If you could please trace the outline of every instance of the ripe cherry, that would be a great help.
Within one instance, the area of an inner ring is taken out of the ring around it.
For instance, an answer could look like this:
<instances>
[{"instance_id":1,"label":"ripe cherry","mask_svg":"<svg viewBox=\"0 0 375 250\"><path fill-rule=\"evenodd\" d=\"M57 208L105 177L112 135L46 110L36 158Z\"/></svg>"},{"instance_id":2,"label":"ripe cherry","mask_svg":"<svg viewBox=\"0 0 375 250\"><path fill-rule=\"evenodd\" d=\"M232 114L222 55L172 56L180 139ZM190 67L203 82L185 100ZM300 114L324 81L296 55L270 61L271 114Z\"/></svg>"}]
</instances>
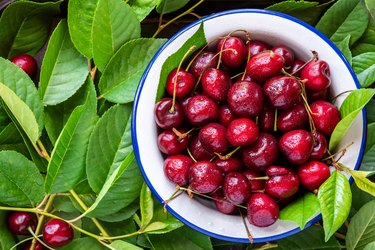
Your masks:
<instances>
[{"instance_id":1,"label":"ripe cherry","mask_svg":"<svg viewBox=\"0 0 375 250\"><path fill-rule=\"evenodd\" d=\"M276 138L272 135L267 133L260 133L257 141L250 145L242 148L242 159L246 167L247 167L251 170L260 172L265 170L269 166L275 162L278 157L278 147Z\"/></svg>"},{"instance_id":2,"label":"ripe cherry","mask_svg":"<svg viewBox=\"0 0 375 250\"><path fill-rule=\"evenodd\" d=\"M214 200L215 208L216 206L217 210L225 214L231 214L235 211L237 207L233 204L228 201L227 200L224 195L222 189L219 189L213 193L211 195Z\"/></svg>"},{"instance_id":3,"label":"ripe cherry","mask_svg":"<svg viewBox=\"0 0 375 250\"><path fill-rule=\"evenodd\" d=\"M229 147L230 146L226 137L227 131L227 129L222 125L218 123L210 123L201 128L201 129L199 133L199 139L202 144L203 148L212 153L223 153L227 151Z\"/></svg>"},{"instance_id":4,"label":"ripe cherry","mask_svg":"<svg viewBox=\"0 0 375 250\"><path fill-rule=\"evenodd\" d=\"M283 76L279 75L271 78L272 79L267 80L263 87L264 92L270 103L276 108L285 110L292 107L301 101L301 97L302 89L300 84L296 78L288 76Z\"/></svg>"},{"instance_id":5,"label":"ripe cherry","mask_svg":"<svg viewBox=\"0 0 375 250\"><path fill-rule=\"evenodd\" d=\"M198 161L207 160L207 161L211 160L212 157L213 159L214 154L210 152L209 152L205 149L203 147L200 140L198 135L192 137L190 142L189 143L189 150L191 154L197 162Z\"/></svg>"},{"instance_id":6,"label":"ripe cherry","mask_svg":"<svg viewBox=\"0 0 375 250\"><path fill-rule=\"evenodd\" d=\"M329 88L328 88L321 91L313 91L306 89L307 98L310 103L314 102L315 101L320 100L327 101L327 100L329 96Z\"/></svg>"},{"instance_id":7,"label":"ripe cherry","mask_svg":"<svg viewBox=\"0 0 375 250\"><path fill-rule=\"evenodd\" d=\"M240 118L233 120L229 125L227 129L227 133L226 135L227 139L231 145L236 146L246 146L251 144L256 141L259 135L259 131L258 127L256 123L250 119L246 118Z\"/></svg>"},{"instance_id":8,"label":"ripe cherry","mask_svg":"<svg viewBox=\"0 0 375 250\"><path fill-rule=\"evenodd\" d=\"M216 158L213 162L226 174L228 173L237 171L238 172L242 170L242 163L237 157L233 156L232 156L228 159L224 159Z\"/></svg>"},{"instance_id":9,"label":"ripe cherry","mask_svg":"<svg viewBox=\"0 0 375 250\"><path fill-rule=\"evenodd\" d=\"M285 64L285 66L290 66L293 64L294 60L294 51L290 48L284 45L278 45L274 47L273 46L272 51L275 53L280 55L284 58Z\"/></svg>"},{"instance_id":10,"label":"ripe cherry","mask_svg":"<svg viewBox=\"0 0 375 250\"><path fill-rule=\"evenodd\" d=\"M312 160L298 167L298 171L297 173L302 185L308 189L308 190L313 191L319 188L322 183L327 179L328 179L330 175L330 171L327 165L324 163L320 161Z\"/></svg>"},{"instance_id":11,"label":"ripe cherry","mask_svg":"<svg viewBox=\"0 0 375 250\"><path fill-rule=\"evenodd\" d=\"M287 70L288 73L292 74L296 77L300 77L302 69L302 66L306 63L303 61L298 59L297 58Z\"/></svg>"},{"instance_id":12,"label":"ripe cherry","mask_svg":"<svg viewBox=\"0 0 375 250\"><path fill-rule=\"evenodd\" d=\"M264 189L265 184L265 180L261 179L256 179L254 178L259 178L264 177L261 173L250 170L245 170L243 173L246 177L247 178L249 183L250 183L251 189L253 191L259 191Z\"/></svg>"},{"instance_id":13,"label":"ripe cherry","mask_svg":"<svg viewBox=\"0 0 375 250\"><path fill-rule=\"evenodd\" d=\"M188 184L189 178L189 170L191 166L194 162L191 158L185 155L175 155L167 157L164 162L164 172L168 179L174 183L180 186L184 186Z\"/></svg>"},{"instance_id":14,"label":"ripe cherry","mask_svg":"<svg viewBox=\"0 0 375 250\"><path fill-rule=\"evenodd\" d=\"M7 224L9 229L13 234L18 235L30 235L30 233L28 229L29 227L34 231L36 227L37 221L37 219L35 215L31 213L26 212L16 211L17 212L12 212L9 214Z\"/></svg>"},{"instance_id":15,"label":"ripe cherry","mask_svg":"<svg viewBox=\"0 0 375 250\"><path fill-rule=\"evenodd\" d=\"M279 216L279 209L277 204L275 200L268 195L264 193L254 193L250 198L247 204L247 216L250 223L256 226L261 227L266 227L271 225L276 222Z\"/></svg>"},{"instance_id":16,"label":"ripe cherry","mask_svg":"<svg viewBox=\"0 0 375 250\"><path fill-rule=\"evenodd\" d=\"M302 164L306 162L309 158L311 154L313 146L313 139L311 133L305 130L301 129L296 129L298 130L293 130L286 133L282 135L280 139L278 144L281 151L286 157L290 163L295 164Z\"/></svg>"},{"instance_id":17,"label":"ripe cherry","mask_svg":"<svg viewBox=\"0 0 375 250\"><path fill-rule=\"evenodd\" d=\"M267 132L269 133L273 132L274 128L275 116L275 108L270 104L266 101L264 103L263 111L259 114L258 119L258 125L259 131L263 132Z\"/></svg>"},{"instance_id":18,"label":"ripe cherry","mask_svg":"<svg viewBox=\"0 0 375 250\"><path fill-rule=\"evenodd\" d=\"M179 138L172 130L166 130L162 132L161 132L158 137L158 146L160 151L168 155L173 155L181 153L186 150L188 144L188 140L187 137L180 139Z\"/></svg>"},{"instance_id":19,"label":"ripe cherry","mask_svg":"<svg viewBox=\"0 0 375 250\"><path fill-rule=\"evenodd\" d=\"M244 81L239 81L231 86L228 92L228 103L229 107L237 116L244 117L255 117L260 114L263 108L263 103L264 101L262 88L258 84L254 82Z\"/></svg>"},{"instance_id":20,"label":"ripe cherry","mask_svg":"<svg viewBox=\"0 0 375 250\"><path fill-rule=\"evenodd\" d=\"M221 59L224 65L228 66L226 67L234 68L238 67L244 62L246 54L246 48L244 42L238 37L232 36L228 36L230 37L225 37L220 40L217 47L217 52L221 52L222 54Z\"/></svg>"},{"instance_id":21,"label":"ripe cherry","mask_svg":"<svg viewBox=\"0 0 375 250\"><path fill-rule=\"evenodd\" d=\"M196 79L200 79L199 78L204 71L209 68L214 68L217 66L219 58L218 56L215 56L216 54L212 52L204 51L195 57L189 69L189 73L190 72L194 75Z\"/></svg>"},{"instance_id":22,"label":"ripe cherry","mask_svg":"<svg viewBox=\"0 0 375 250\"><path fill-rule=\"evenodd\" d=\"M302 69L301 74L301 80L305 80L305 84L306 88L315 91L321 91L329 87L331 83L330 75L330 71L328 63L322 60L316 59L309 63Z\"/></svg>"},{"instance_id":23,"label":"ripe cherry","mask_svg":"<svg viewBox=\"0 0 375 250\"><path fill-rule=\"evenodd\" d=\"M247 56L250 52L250 56L253 56L257 54L266 50L268 50L272 47L266 43L262 41L256 40L250 40L250 42L246 44L246 46Z\"/></svg>"},{"instance_id":24,"label":"ripe cherry","mask_svg":"<svg viewBox=\"0 0 375 250\"><path fill-rule=\"evenodd\" d=\"M172 96L174 95L175 81L176 83L176 88L175 97L179 99L183 98L187 96L191 93L194 88L195 84L195 77L190 73L182 69L177 70L177 68L172 70L169 74L167 78L166 85L166 90L169 95Z\"/></svg>"},{"instance_id":25,"label":"ripe cherry","mask_svg":"<svg viewBox=\"0 0 375 250\"><path fill-rule=\"evenodd\" d=\"M206 96L202 95L194 95L189 101L187 105L187 107L186 116L189 122L194 126L201 126L209 122L217 120L218 116L218 105L210 98Z\"/></svg>"},{"instance_id":26,"label":"ripe cherry","mask_svg":"<svg viewBox=\"0 0 375 250\"><path fill-rule=\"evenodd\" d=\"M285 133L286 132L297 129L301 129L305 127L305 126L308 122L309 117L305 107L303 104L298 104L293 107L289 109L285 110L282 110L278 116L277 121L277 127L280 131Z\"/></svg>"},{"instance_id":27,"label":"ripe cherry","mask_svg":"<svg viewBox=\"0 0 375 250\"><path fill-rule=\"evenodd\" d=\"M250 196L251 192L251 187L246 176L239 172L232 172L227 174L224 178L223 187L223 192L225 196L228 200L234 204L240 204L246 201L247 201Z\"/></svg>"},{"instance_id":28,"label":"ripe cherry","mask_svg":"<svg viewBox=\"0 0 375 250\"><path fill-rule=\"evenodd\" d=\"M26 54L23 54L19 55L10 59L10 61L17 65L20 68L31 77L32 77L35 75L37 68L37 64L36 60L31 56Z\"/></svg>"},{"instance_id":29,"label":"ripe cherry","mask_svg":"<svg viewBox=\"0 0 375 250\"><path fill-rule=\"evenodd\" d=\"M226 72L219 69L213 68L208 68L203 74L201 79L201 83L204 94L205 94L210 97L214 100L218 102L222 102L226 100L227 95L231 82L231 80L229 76Z\"/></svg>"},{"instance_id":30,"label":"ripe cherry","mask_svg":"<svg viewBox=\"0 0 375 250\"><path fill-rule=\"evenodd\" d=\"M228 126L232 120L236 119L237 117L230 109L227 104L223 104L223 105L219 107L219 116L218 120L220 124L224 125L225 127L229 127Z\"/></svg>"},{"instance_id":31,"label":"ripe cherry","mask_svg":"<svg viewBox=\"0 0 375 250\"><path fill-rule=\"evenodd\" d=\"M189 174L189 184L192 189L200 193L210 193L214 191L219 188L222 184L223 178L222 172L219 167L215 164L211 162L207 161L200 161L195 163L190 167Z\"/></svg>"},{"instance_id":32,"label":"ripe cherry","mask_svg":"<svg viewBox=\"0 0 375 250\"><path fill-rule=\"evenodd\" d=\"M184 112L182 106L177 102L175 102L174 109L175 110L171 110L171 108L173 104L172 98L170 98L166 97L157 102L154 111L155 120L158 126L163 129L170 129L179 127L183 122L184 120Z\"/></svg>"},{"instance_id":33,"label":"ripe cherry","mask_svg":"<svg viewBox=\"0 0 375 250\"><path fill-rule=\"evenodd\" d=\"M310 108L312 113L311 115L315 126L318 131L323 133L324 135L329 136L331 135L338 122L340 121L340 114L337 108L332 104L326 101L319 100L321 101L317 101L310 104Z\"/></svg>"},{"instance_id":34,"label":"ripe cherry","mask_svg":"<svg viewBox=\"0 0 375 250\"><path fill-rule=\"evenodd\" d=\"M290 197L295 194L298 190L299 186L299 180L297 175L284 167L276 166L271 166L266 170L266 174L269 178L265 184L265 192L273 197L277 199L284 199Z\"/></svg>"},{"instance_id":35,"label":"ripe cherry","mask_svg":"<svg viewBox=\"0 0 375 250\"><path fill-rule=\"evenodd\" d=\"M43 233L43 239L45 243L52 247L60 247L65 245L71 242L73 238L74 235L72 227L66 222L62 220L58 219L51 219L51 220L47 222L44 226Z\"/></svg>"},{"instance_id":36,"label":"ripe cherry","mask_svg":"<svg viewBox=\"0 0 375 250\"><path fill-rule=\"evenodd\" d=\"M285 62L283 57L281 55L277 54L272 51L263 51L251 57L246 67L247 74L249 74L251 78L260 83L264 82L268 79L278 74L284 66Z\"/></svg>"},{"instance_id":37,"label":"ripe cherry","mask_svg":"<svg viewBox=\"0 0 375 250\"><path fill-rule=\"evenodd\" d=\"M327 141L325 137L322 133L318 132L315 132L313 136L314 138L314 142L313 149L310 156L310 160L318 160L322 158L325 154L327 150Z\"/></svg>"}]
</instances>

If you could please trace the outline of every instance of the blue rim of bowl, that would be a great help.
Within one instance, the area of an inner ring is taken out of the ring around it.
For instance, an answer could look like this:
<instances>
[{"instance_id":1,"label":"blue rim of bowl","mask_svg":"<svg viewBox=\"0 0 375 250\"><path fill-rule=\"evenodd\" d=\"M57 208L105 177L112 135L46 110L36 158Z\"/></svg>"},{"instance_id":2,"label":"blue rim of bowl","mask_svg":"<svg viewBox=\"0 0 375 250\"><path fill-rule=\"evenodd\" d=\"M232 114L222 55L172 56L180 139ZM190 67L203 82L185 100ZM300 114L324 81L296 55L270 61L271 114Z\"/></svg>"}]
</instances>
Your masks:
<instances>
[{"instance_id":1,"label":"blue rim of bowl","mask_svg":"<svg viewBox=\"0 0 375 250\"><path fill-rule=\"evenodd\" d=\"M139 147L137 137L136 123L137 111L140 96L147 76L156 59L168 45L183 33L193 27L205 21L225 15L231 14L248 13L256 13L277 16L294 22L306 28L317 35L329 45L336 53L344 63L351 75L358 89L361 87L359 82L355 74L347 60L342 53L331 40L318 30L309 24L301 20L286 14L274 11L261 9L253 9L234 9L211 14L204 17L189 24L180 30L169 39L162 46L152 58L144 72L136 92L133 107L131 132L134 152L142 174L146 183L159 202L163 203L163 200L155 189L145 173L139 153ZM249 238L239 238L231 237L210 232L196 225L191 223L167 205L167 210L179 220L193 229L211 237L226 241L242 243L249 243ZM359 169L364 153L364 149L366 144L367 130L367 113L365 108L362 109L363 123L363 130L361 148L354 169ZM254 243L258 243L278 240L295 234L301 231L303 231L298 227L290 231L272 236L259 238L254 238ZM311 219L305 226L304 230L308 228L320 220L322 217L320 212L320 214ZM349 177L349 182L353 183L353 178Z\"/></svg>"}]
</instances>

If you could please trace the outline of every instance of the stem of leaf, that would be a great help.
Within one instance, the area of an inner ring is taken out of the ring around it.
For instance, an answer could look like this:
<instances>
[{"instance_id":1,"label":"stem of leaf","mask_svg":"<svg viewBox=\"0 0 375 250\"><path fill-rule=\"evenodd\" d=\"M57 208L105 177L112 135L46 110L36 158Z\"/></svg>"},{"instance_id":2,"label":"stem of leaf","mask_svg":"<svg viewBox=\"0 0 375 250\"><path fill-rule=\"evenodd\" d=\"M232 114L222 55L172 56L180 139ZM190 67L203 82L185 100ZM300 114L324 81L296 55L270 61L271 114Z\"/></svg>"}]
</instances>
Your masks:
<instances>
[{"instance_id":1,"label":"stem of leaf","mask_svg":"<svg viewBox=\"0 0 375 250\"><path fill-rule=\"evenodd\" d=\"M340 233L336 232L334 233L335 237L336 237L343 240L346 240L346 236Z\"/></svg>"},{"instance_id":2,"label":"stem of leaf","mask_svg":"<svg viewBox=\"0 0 375 250\"><path fill-rule=\"evenodd\" d=\"M205 1L203 0L201 0L198 2L190 8L184 12L170 20L166 23L162 25L160 20L158 29L156 31L153 35L152 38L154 38L166 27L175 21L184 16L191 13L193 10L203 2Z\"/></svg>"},{"instance_id":3,"label":"stem of leaf","mask_svg":"<svg viewBox=\"0 0 375 250\"><path fill-rule=\"evenodd\" d=\"M50 247L45 243L41 240L39 238L32 230L30 226L28 229L30 233L33 237L32 246L31 244L30 250L36 249L35 248L36 241L37 241L41 244L48 249L53 250L54 250L54 249Z\"/></svg>"},{"instance_id":4,"label":"stem of leaf","mask_svg":"<svg viewBox=\"0 0 375 250\"><path fill-rule=\"evenodd\" d=\"M42 228L43 223L45 216L46 215L41 215L38 220L37 226L34 234L37 235L39 234ZM54 194L53 194L49 196L48 201L43 211L47 213L50 208L52 205L54 199L56 195ZM34 238L32 241L31 245L30 250L34 250L36 245L37 239L38 238Z\"/></svg>"},{"instance_id":5,"label":"stem of leaf","mask_svg":"<svg viewBox=\"0 0 375 250\"><path fill-rule=\"evenodd\" d=\"M138 235L144 233L141 231L136 231L134 232L129 234L116 236L108 237L101 237L97 240L106 240L110 241L120 239L127 238Z\"/></svg>"},{"instance_id":6,"label":"stem of leaf","mask_svg":"<svg viewBox=\"0 0 375 250\"><path fill-rule=\"evenodd\" d=\"M84 202L83 202L79 196L74 190L71 190L69 191L78 204L79 204L84 211L87 211L88 209L88 208ZM96 218L91 218L93 222L97 227L101 233L104 237L109 237L109 235L100 223Z\"/></svg>"},{"instance_id":7,"label":"stem of leaf","mask_svg":"<svg viewBox=\"0 0 375 250\"><path fill-rule=\"evenodd\" d=\"M254 248L254 250L264 250L268 249L277 248L278 246L278 244L266 243L265 245L261 246L258 248Z\"/></svg>"},{"instance_id":8,"label":"stem of leaf","mask_svg":"<svg viewBox=\"0 0 375 250\"><path fill-rule=\"evenodd\" d=\"M50 157L43 144L40 139L37 142L38 145L41 151L41 156L44 158L48 161L50 161L51 158Z\"/></svg>"}]
</instances>

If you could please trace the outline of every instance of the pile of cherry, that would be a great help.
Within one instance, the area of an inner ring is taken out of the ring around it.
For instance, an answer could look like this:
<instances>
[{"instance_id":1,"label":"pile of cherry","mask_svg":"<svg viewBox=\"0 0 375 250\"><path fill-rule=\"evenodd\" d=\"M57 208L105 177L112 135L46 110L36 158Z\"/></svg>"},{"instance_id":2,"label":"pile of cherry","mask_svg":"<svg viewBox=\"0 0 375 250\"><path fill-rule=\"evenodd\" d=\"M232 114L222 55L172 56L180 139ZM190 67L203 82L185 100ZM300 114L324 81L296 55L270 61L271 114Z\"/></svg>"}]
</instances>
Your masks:
<instances>
[{"instance_id":1,"label":"pile of cherry","mask_svg":"<svg viewBox=\"0 0 375 250\"><path fill-rule=\"evenodd\" d=\"M247 217L252 225L263 227L273 224L279 218L279 207L288 204L304 192L316 192L319 187L329 176L330 172L324 158L327 157L327 140L340 119L339 110L327 100L331 82L329 66L325 61L319 59L317 53L313 51L311 59L305 62L295 57L293 49L283 45L272 46L263 41L246 39L233 35L229 35L221 38L214 50L203 48L189 58L188 63L184 58L179 66L169 73L166 84L166 96L157 102L154 110L155 120L159 128L158 147L165 157L164 172L168 179L180 187L185 187L192 192L211 197L217 209L226 214L238 213L238 208L247 208Z\"/></svg>"}]
</instances>

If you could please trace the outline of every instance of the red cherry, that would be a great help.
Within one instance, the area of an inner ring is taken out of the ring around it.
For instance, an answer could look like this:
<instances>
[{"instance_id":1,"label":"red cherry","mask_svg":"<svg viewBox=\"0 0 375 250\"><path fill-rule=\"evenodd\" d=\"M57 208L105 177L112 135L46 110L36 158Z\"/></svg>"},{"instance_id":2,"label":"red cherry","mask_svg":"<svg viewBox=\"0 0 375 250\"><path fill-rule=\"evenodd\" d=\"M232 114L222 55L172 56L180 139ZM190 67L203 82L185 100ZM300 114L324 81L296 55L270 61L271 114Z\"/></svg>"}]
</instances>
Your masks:
<instances>
[{"instance_id":1,"label":"red cherry","mask_svg":"<svg viewBox=\"0 0 375 250\"><path fill-rule=\"evenodd\" d=\"M37 219L35 215L31 213L19 211L15 211L17 212L11 212L8 217L8 227L11 232L16 235L30 235L30 233L28 229L29 227L34 231L36 227L37 221Z\"/></svg>"},{"instance_id":2,"label":"red cherry","mask_svg":"<svg viewBox=\"0 0 375 250\"><path fill-rule=\"evenodd\" d=\"M209 161L215 155L212 153L207 151L202 145L201 141L199 140L199 136L193 136L189 144L189 150L195 160L200 161L204 160Z\"/></svg>"},{"instance_id":3,"label":"red cherry","mask_svg":"<svg viewBox=\"0 0 375 250\"><path fill-rule=\"evenodd\" d=\"M222 125L218 123L210 123L201 128L200 132L199 133L199 140L201 141L203 148L212 153L223 153L227 151L230 145L229 144L226 137L227 129Z\"/></svg>"},{"instance_id":4,"label":"red cherry","mask_svg":"<svg viewBox=\"0 0 375 250\"><path fill-rule=\"evenodd\" d=\"M246 67L247 74L253 79L258 82L264 82L268 79L280 73L281 69L283 68L285 63L284 59L281 55L277 54L272 51L263 51L251 57Z\"/></svg>"},{"instance_id":5,"label":"red cherry","mask_svg":"<svg viewBox=\"0 0 375 250\"><path fill-rule=\"evenodd\" d=\"M251 120L247 118L239 118L234 120L229 124L229 125L227 129L227 133L226 135L227 139L231 145L236 146L246 146L251 144L256 141L259 135L259 132L257 124Z\"/></svg>"},{"instance_id":6,"label":"red cherry","mask_svg":"<svg viewBox=\"0 0 375 250\"><path fill-rule=\"evenodd\" d=\"M246 176L239 172L232 172L227 174L224 178L223 187L223 192L225 196L228 200L234 204L240 204L246 201L247 201L250 196L251 192L251 187Z\"/></svg>"},{"instance_id":7,"label":"red cherry","mask_svg":"<svg viewBox=\"0 0 375 250\"><path fill-rule=\"evenodd\" d=\"M244 43L240 38L233 36L229 36L231 37L225 37L220 40L218 44L217 49L218 52L222 51L221 61L222 59L222 61L227 67L234 68L238 67L244 62L246 53L246 48Z\"/></svg>"},{"instance_id":8,"label":"red cherry","mask_svg":"<svg viewBox=\"0 0 375 250\"><path fill-rule=\"evenodd\" d=\"M154 110L154 114L155 120L158 126L163 129L170 129L179 127L183 122L184 120L184 112L182 106L177 102L175 102L174 111L170 111L173 103L172 98L164 98L157 102Z\"/></svg>"},{"instance_id":9,"label":"red cherry","mask_svg":"<svg viewBox=\"0 0 375 250\"><path fill-rule=\"evenodd\" d=\"M305 62L301 60L298 59L297 58L287 70L288 73L292 74L297 77L300 77L302 69L301 67L305 64Z\"/></svg>"},{"instance_id":10,"label":"red cherry","mask_svg":"<svg viewBox=\"0 0 375 250\"><path fill-rule=\"evenodd\" d=\"M172 70L169 74L167 78L166 87L165 87L168 94L172 96L174 95L175 81L176 83L176 88L175 97L179 99L188 96L192 91L195 85L195 80L194 75L182 69L179 69L177 73L177 68Z\"/></svg>"},{"instance_id":11,"label":"red cherry","mask_svg":"<svg viewBox=\"0 0 375 250\"><path fill-rule=\"evenodd\" d=\"M23 54L19 55L10 59L10 61L17 65L20 68L31 77L32 77L35 75L37 68L37 64L36 60L31 56L26 54Z\"/></svg>"},{"instance_id":12,"label":"red cherry","mask_svg":"<svg viewBox=\"0 0 375 250\"><path fill-rule=\"evenodd\" d=\"M276 222L279 216L279 209L277 204L275 200L268 195L264 193L254 193L250 198L247 204L247 216L250 223L256 226L261 227L266 227L271 225Z\"/></svg>"},{"instance_id":13,"label":"red cherry","mask_svg":"<svg viewBox=\"0 0 375 250\"><path fill-rule=\"evenodd\" d=\"M47 222L44 226L43 233L43 239L45 243L52 247L60 247L65 245L71 242L73 238L74 235L72 227L66 222L62 220L58 219L51 219L51 220Z\"/></svg>"},{"instance_id":14,"label":"red cherry","mask_svg":"<svg viewBox=\"0 0 375 250\"><path fill-rule=\"evenodd\" d=\"M259 179L260 180L253 179L255 178L259 178L264 176L261 173L249 170L246 170L242 173L245 175L249 182L251 187L252 191L259 191L264 189L265 184L265 180Z\"/></svg>"},{"instance_id":15,"label":"red cherry","mask_svg":"<svg viewBox=\"0 0 375 250\"><path fill-rule=\"evenodd\" d=\"M309 158L311 154L313 147L313 141L311 133L305 130L297 129L298 130L293 130L286 133L282 135L280 139L278 144L281 151L287 158L290 163L295 164L302 164L306 162Z\"/></svg>"},{"instance_id":16,"label":"red cherry","mask_svg":"<svg viewBox=\"0 0 375 250\"><path fill-rule=\"evenodd\" d=\"M275 109L272 105L267 102L264 103L263 111L259 114L258 119L258 126L260 131L263 132L272 133L274 129L275 115Z\"/></svg>"},{"instance_id":17,"label":"red cherry","mask_svg":"<svg viewBox=\"0 0 375 250\"><path fill-rule=\"evenodd\" d=\"M305 126L308 122L308 114L304 105L302 104L297 104L297 105L289 109L281 111L277 119L277 127L280 131L284 133L292 130L305 128Z\"/></svg>"},{"instance_id":18,"label":"red cherry","mask_svg":"<svg viewBox=\"0 0 375 250\"><path fill-rule=\"evenodd\" d=\"M47 248L38 241L37 241L35 245L35 246L34 250L47 250ZM23 249L24 250L30 250L32 244L32 240L30 240L25 246Z\"/></svg>"},{"instance_id":19,"label":"red cherry","mask_svg":"<svg viewBox=\"0 0 375 250\"><path fill-rule=\"evenodd\" d=\"M206 96L202 95L197 95L192 97L189 101L187 105L186 116L189 122L194 126L201 126L209 122L217 120L218 116L218 105L210 98Z\"/></svg>"},{"instance_id":20,"label":"red cherry","mask_svg":"<svg viewBox=\"0 0 375 250\"><path fill-rule=\"evenodd\" d=\"M194 162L191 158L185 155L174 155L166 158L164 162L164 172L168 179L174 183L180 186L184 186L188 184L188 180L189 170L191 166Z\"/></svg>"},{"instance_id":21,"label":"red cherry","mask_svg":"<svg viewBox=\"0 0 375 250\"><path fill-rule=\"evenodd\" d=\"M223 105L219 107L219 119L218 119L220 124L224 125L225 127L229 127L228 126L232 120L236 119L237 117L230 109L227 104L223 104Z\"/></svg>"},{"instance_id":22,"label":"red cherry","mask_svg":"<svg viewBox=\"0 0 375 250\"><path fill-rule=\"evenodd\" d=\"M233 156L232 155L229 159L225 159L223 160L219 158L215 158L214 162L225 174L228 173L237 171L238 172L242 170L242 163L237 157Z\"/></svg>"},{"instance_id":23,"label":"red cherry","mask_svg":"<svg viewBox=\"0 0 375 250\"><path fill-rule=\"evenodd\" d=\"M168 155L173 155L181 153L186 150L188 144L188 140L187 137L180 139L179 138L172 130L166 130L162 132L161 132L158 137L158 146L160 151Z\"/></svg>"},{"instance_id":24,"label":"red cherry","mask_svg":"<svg viewBox=\"0 0 375 250\"><path fill-rule=\"evenodd\" d=\"M262 41L256 40L250 40L250 42L246 44L246 47L247 57L250 52L250 56L253 56L257 54L266 50L268 50L272 47L266 43Z\"/></svg>"},{"instance_id":25,"label":"red cherry","mask_svg":"<svg viewBox=\"0 0 375 250\"><path fill-rule=\"evenodd\" d=\"M274 47L273 46L272 51L275 53L280 55L284 58L285 64L285 66L289 66L293 64L294 60L294 51L290 48L284 45L278 45Z\"/></svg>"},{"instance_id":26,"label":"red cherry","mask_svg":"<svg viewBox=\"0 0 375 250\"><path fill-rule=\"evenodd\" d=\"M322 133L318 132L315 132L314 137L314 142L313 149L310 156L310 160L318 160L322 158L325 154L327 150L327 141L325 137Z\"/></svg>"},{"instance_id":27,"label":"red cherry","mask_svg":"<svg viewBox=\"0 0 375 250\"><path fill-rule=\"evenodd\" d=\"M328 102L319 100L321 101L317 101L310 104L310 108L312 113L312 118L315 126L318 131L323 133L324 135L329 136L331 135L334 129L340 120L340 114L337 108L332 104Z\"/></svg>"},{"instance_id":28,"label":"red cherry","mask_svg":"<svg viewBox=\"0 0 375 250\"><path fill-rule=\"evenodd\" d=\"M226 72L219 69L213 68L209 68L204 72L202 76L201 81L202 88L205 94L210 97L214 100L218 102L222 102L226 100L227 94L228 91L231 83L231 80L229 76Z\"/></svg>"},{"instance_id":29,"label":"red cherry","mask_svg":"<svg viewBox=\"0 0 375 250\"><path fill-rule=\"evenodd\" d=\"M207 161L201 161L195 163L190 167L189 174L189 184L192 189L200 193L210 193L214 191L220 187L222 183L223 179L222 172L217 165L211 162Z\"/></svg>"},{"instance_id":30,"label":"red cherry","mask_svg":"<svg viewBox=\"0 0 375 250\"><path fill-rule=\"evenodd\" d=\"M305 80L305 84L306 88L315 91L321 91L329 87L331 83L330 75L330 71L328 63L322 60L316 59L307 64L302 70L301 73L301 79Z\"/></svg>"},{"instance_id":31,"label":"red cherry","mask_svg":"<svg viewBox=\"0 0 375 250\"><path fill-rule=\"evenodd\" d=\"M209 68L213 68L217 66L219 57L214 53L205 51L196 56L192 63L190 69L189 67L189 72L190 72L198 79L205 70Z\"/></svg>"},{"instance_id":32,"label":"red cherry","mask_svg":"<svg viewBox=\"0 0 375 250\"><path fill-rule=\"evenodd\" d=\"M301 182L301 184L309 190L312 191L319 188L322 183L329 178L330 174L330 171L327 165L322 162L314 160L306 163L298 167L298 176Z\"/></svg>"},{"instance_id":33,"label":"red cherry","mask_svg":"<svg viewBox=\"0 0 375 250\"><path fill-rule=\"evenodd\" d=\"M214 204L215 204L217 210L225 214L231 214L235 211L237 207L233 204L229 202L228 202L223 193L222 189L219 189L216 191L211 195L214 200Z\"/></svg>"},{"instance_id":34,"label":"red cherry","mask_svg":"<svg viewBox=\"0 0 375 250\"><path fill-rule=\"evenodd\" d=\"M265 192L273 197L277 199L284 199L290 197L295 194L298 190L299 186L299 180L297 175L286 168L278 166L271 166L266 170L266 174L269 178L265 184Z\"/></svg>"}]
</instances>

